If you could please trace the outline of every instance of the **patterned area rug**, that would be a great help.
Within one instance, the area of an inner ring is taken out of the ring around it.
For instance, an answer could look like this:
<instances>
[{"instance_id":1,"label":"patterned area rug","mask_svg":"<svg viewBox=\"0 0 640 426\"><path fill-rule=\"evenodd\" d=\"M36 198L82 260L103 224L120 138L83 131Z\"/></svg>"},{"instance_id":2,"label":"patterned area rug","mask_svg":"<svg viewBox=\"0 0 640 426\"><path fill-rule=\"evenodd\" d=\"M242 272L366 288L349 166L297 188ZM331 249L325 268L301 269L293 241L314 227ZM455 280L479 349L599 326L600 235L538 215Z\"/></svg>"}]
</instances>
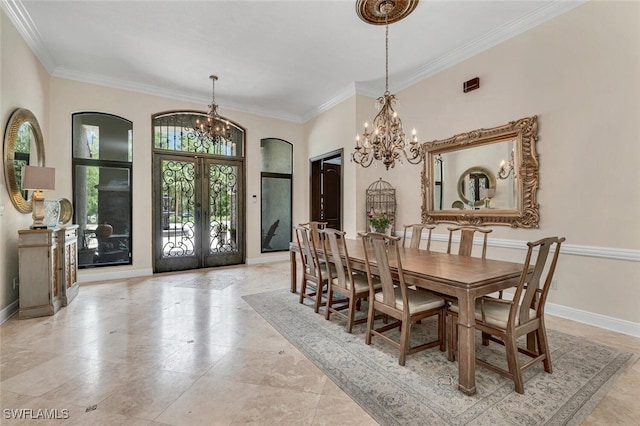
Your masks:
<instances>
[{"instance_id":1,"label":"patterned area rug","mask_svg":"<svg viewBox=\"0 0 640 426\"><path fill-rule=\"evenodd\" d=\"M314 314L312 307L298 304L298 296L285 289L242 297L246 302L296 347L382 425L555 425L578 424L588 415L621 375L639 356L548 329L553 374L544 373L541 363L525 372L525 395L514 392L512 381L480 367L476 369L477 395L467 397L457 389L457 363L448 362L446 353L434 348L408 356L405 368L398 365L398 350L381 339L373 337L372 346L364 344L365 324L354 327L354 334L348 334L344 329L344 321L333 314L331 321L325 321L324 315ZM502 346L492 343L487 347L477 343L477 357L506 366L506 357ZM412 341L423 341L435 332L435 321L428 320L412 327ZM361 309L366 313L366 302Z\"/></svg>"}]
</instances>

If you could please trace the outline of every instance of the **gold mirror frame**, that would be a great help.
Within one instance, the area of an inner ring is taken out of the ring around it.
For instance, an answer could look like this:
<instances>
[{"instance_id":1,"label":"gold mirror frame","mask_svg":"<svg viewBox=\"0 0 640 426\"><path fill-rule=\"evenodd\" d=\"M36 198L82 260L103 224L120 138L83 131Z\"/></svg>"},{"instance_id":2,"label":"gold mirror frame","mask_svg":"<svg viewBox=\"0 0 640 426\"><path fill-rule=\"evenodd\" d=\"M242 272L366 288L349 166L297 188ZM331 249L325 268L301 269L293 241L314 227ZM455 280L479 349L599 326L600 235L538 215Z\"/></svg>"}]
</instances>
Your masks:
<instances>
[{"instance_id":1,"label":"gold mirror frame","mask_svg":"<svg viewBox=\"0 0 640 426\"><path fill-rule=\"evenodd\" d=\"M421 179L421 187L423 199L422 208L422 223L432 223L449 222L479 226L492 224L526 228L539 228L539 206L536 199L539 174L539 168L535 144L538 138L537 129L537 116L533 116L512 121L505 125L487 129L481 129L459 134L447 139L428 142L421 144L425 158ZM434 163L436 156L450 152L508 140L515 140L514 163L514 182L517 204L515 209L445 210L434 210L435 183L434 178Z\"/></svg>"},{"instance_id":2,"label":"gold mirror frame","mask_svg":"<svg viewBox=\"0 0 640 426\"><path fill-rule=\"evenodd\" d=\"M36 153L30 153L31 158L36 158L38 166L44 166L44 144L41 130L37 120L32 112L27 109L19 108L13 112L6 127L4 141L4 171L7 188L11 201L17 210L22 213L30 213L32 210L31 202L23 197L21 190L21 183L17 181L17 177L15 165L15 158L17 139L20 128L25 124L29 124L32 128L35 145Z\"/></svg>"}]
</instances>

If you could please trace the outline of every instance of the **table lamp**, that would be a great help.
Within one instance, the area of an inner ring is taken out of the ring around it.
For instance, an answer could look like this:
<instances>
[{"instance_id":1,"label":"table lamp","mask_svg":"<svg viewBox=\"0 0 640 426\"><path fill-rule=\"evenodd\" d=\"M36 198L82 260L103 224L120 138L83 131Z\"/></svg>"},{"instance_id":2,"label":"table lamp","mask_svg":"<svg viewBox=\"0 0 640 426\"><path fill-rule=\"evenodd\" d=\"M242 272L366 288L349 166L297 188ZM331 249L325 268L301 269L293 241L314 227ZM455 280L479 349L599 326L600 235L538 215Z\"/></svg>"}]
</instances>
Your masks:
<instances>
[{"instance_id":1,"label":"table lamp","mask_svg":"<svg viewBox=\"0 0 640 426\"><path fill-rule=\"evenodd\" d=\"M24 166L22 169L22 190L34 190L31 198L32 204L32 211L33 223L29 229L43 229L48 227L44 223L44 198L43 191L55 190L55 169L50 167Z\"/></svg>"},{"instance_id":2,"label":"table lamp","mask_svg":"<svg viewBox=\"0 0 640 426\"><path fill-rule=\"evenodd\" d=\"M495 195L495 188L482 188L484 189L480 189L480 195L483 200L484 198L485 204L485 208L490 208L490 201Z\"/></svg>"}]
</instances>

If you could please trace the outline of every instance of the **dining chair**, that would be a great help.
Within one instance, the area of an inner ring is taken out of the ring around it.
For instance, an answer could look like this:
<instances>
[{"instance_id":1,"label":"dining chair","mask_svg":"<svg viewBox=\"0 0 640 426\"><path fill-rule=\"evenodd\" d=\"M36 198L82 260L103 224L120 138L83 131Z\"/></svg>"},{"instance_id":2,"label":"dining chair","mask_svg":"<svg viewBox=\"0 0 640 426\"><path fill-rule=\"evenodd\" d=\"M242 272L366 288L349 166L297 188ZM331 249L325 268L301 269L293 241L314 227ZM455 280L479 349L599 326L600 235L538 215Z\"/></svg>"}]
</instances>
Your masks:
<instances>
[{"instance_id":1,"label":"dining chair","mask_svg":"<svg viewBox=\"0 0 640 426\"><path fill-rule=\"evenodd\" d=\"M435 225L419 224L412 224L410 225L404 225L404 233L402 241L402 246L406 246L407 232L409 229L411 232L411 237L409 247L412 248L419 248L421 242L422 236L423 231L427 230L427 243L426 250L430 250L431 237L432 231L436 227Z\"/></svg>"},{"instance_id":2,"label":"dining chair","mask_svg":"<svg viewBox=\"0 0 640 426\"><path fill-rule=\"evenodd\" d=\"M484 234L484 237L482 247L482 258L486 259L487 235L493 231L492 229L470 226L460 226L456 227L448 227L449 232L449 236L447 250L447 254L451 254L453 236L455 232L460 231L460 240L457 254L463 256L471 256L473 245L474 236L476 232Z\"/></svg>"},{"instance_id":3,"label":"dining chair","mask_svg":"<svg viewBox=\"0 0 640 426\"><path fill-rule=\"evenodd\" d=\"M321 247L320 236L319 230L320 231L326 228L328 222L314 221L308 221L310 222L300 223L299 226L303 226L308 228L312 231L312 235L315 239L316 247L319 248ZM324 262L324 259L321 258L321 261Z\"/></svg>"},{"instance_id":4,"label":"dining chair","mask_svg":"<svg viewBox=\"0 0 640 426\"><path fill-rule=\"evenodd\" d=\"M490 336L488 340L505 345L508 371L479 358L476 359L477 364L513 380L516 392L524 393L522 372L542 360L545 373L552 373L552 369L544 318L544 309L559 255L561 244L565 241L565 237L547 237L534 242L527 242L528 250L521 275L511 300L483 296L477 300L475 312L476 328L485 335ZM518 337L535 334L534 347L523 348L518 345ZM458 308L457 304L452 304L447 313L453 322L457 322ZM518 356L519 352L532 358L522 366ZM452 339L449 333L449 351L454 350ZM548 257L552 251L554 256Z\"/></svg>"},{"instance_id":5,"label":"dining chair","mask_svg":"<svg viewBox=\"0 0 640 426\"><path fill-rule=\"evenodd\" d=\"M328 284L325 317L329 321L332 313L338 314L347 321L346 328L347 333L352 333L353 325L367 322L367 317L355 320L355 314L360 305L360 301L370 296L367 275L353 272L350 263L345 259L349 259L345 238L346 232L328 228L321 231L323 244L323 251L326 264L331 266L328 270ZM376 292L382 288L379 279L373 279L373 287ZM334 297L336 293L346 299L338 300ZM342 312L346 309L347 313Z\"/></svg>"},{"instance_id":6,"label":"dining chair","mask_svg":"<svg viewBox=\"0 0 640 426\"><path fill-rule=\"evenodd\" d=\"M406 356L429 348L439 346L441 351L445 351L445 300L430 293L421 292L409 288L405 281L400 254L400 238L377 233L361 234L364 250L365 265L369 286L369 305L367 327L365 343L370 346L373 335L378 336L400 349L399 365L405 365ZM410 347L410 334L413 323L430 316L437 316L437 339L414 347ZM378 328L374 327L375 311L398 320L393 323L385 324ZM396 341L383 333L398 327L400 328L400 340ZM378 276L383 290L377 293L375 287L374 274ZM397 287L391 272L391 263L397 267Z\"/></svg>"},{"instance_id":7,"label":"dining chair","mask_svg":"<svg viewBox=\"0 0 640 426\"><path fill-rule=\"evenodd\" d=\"M314 303L314 311L318 314L325 285L328 281L328 272L324 263L320 262L316 242L320 239L314 235L317 231L305 226L295 226L294 229L302 263L303 268L301 285L299 303L303 304L305 299L311 299Z\"/></svg>"}]
</instances>

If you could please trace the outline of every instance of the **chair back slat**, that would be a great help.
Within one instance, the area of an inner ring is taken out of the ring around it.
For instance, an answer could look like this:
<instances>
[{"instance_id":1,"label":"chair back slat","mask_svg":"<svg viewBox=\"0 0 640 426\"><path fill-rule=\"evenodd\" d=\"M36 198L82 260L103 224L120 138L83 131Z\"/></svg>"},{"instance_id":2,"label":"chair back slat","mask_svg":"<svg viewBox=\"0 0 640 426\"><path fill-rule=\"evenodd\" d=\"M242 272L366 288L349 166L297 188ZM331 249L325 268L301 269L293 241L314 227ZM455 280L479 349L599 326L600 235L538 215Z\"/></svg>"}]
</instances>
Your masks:
<instances>
[{"instance_id":1,"label":"chair back slat","mask_svg":"<svg viewBox=\"0 0 640 426\"><path fill-rule=\"evenodd\" d=\"M453 236L454 232L460 231L460 240L457 254L461 256L471 256L472 252L475 232L483 233L482 255L481 258L486 259L487 235L493 231L492 229L469 226L462 226L460 227L449 227L449 237L447 249L447 253L450 254L451 252Z\"/></svg>"},{"instance_id":2,"label":"chair back slat","mask_svg":"<svg viewBox=\"0 0 640 426\"><path fill-rule=\"evenodd\" d=\"M345 239L345 232L329 228L319 231L323 245L323 249L327 265L333 264L338 280L338 285L345 289L349 289L351 285L351 279L346 277L351 277L351 269L349 263L342 260L342 254L348 260L348 254ZM332 268L327 268L329 275L329 281L333 281Z\"/></svg>"},{"instance_id":3,"label":"chair back slat","mask_svg":"<svg viewBox=\"0 0 640 426\"><path fill-rule=\"evenodd\" d=\"M305 269L305 274L308 270L308 274L314 276L320 276L321 272L320 273L317 251L314 239L311 236L312 229L302 226L295 226L294 228L298 245L300 250L302 262Z\"/></svg>"},{"instance_id":4,"label":"chair back slat","mask_svg":"<svg viewBox=\"0 0 640 426\"><path fill-rule=\"evenodd\" d=\"M536 318L540 318L544 312L544 306L556 267L561 245L565 238L553 237L549 237L537 241L528 243L528 251L525 261L522 275L514 296L514 303L511 310L509 321L514 325L517 317L520 325L524 324L532 319L529 314L529 309L536 309ZM549 264L548 262L550 253L553 248L554 253ZM535 263L532 270L531 265L535 256Z\"/></svg>"},{"instance_id":5,"label":"chair back slat","mask_svg":"<svg viewBox=\"0 0 640 426\"><path fill-rule=\"evenodd\" d=\"M410 248L419 248L422 238L422 234L425 229L428 233L427 238L427 245L426 249L430 250L431 237L432 231L435 227L435 225L417 224L412 224L410 225L404 225L404 233L402 241L402 245L406 246L407 231L411 229L411 237L409 245Z\"/></svg>"},{"instance_id":6,"label":"chair back slat","mask_svg":"<svg viewBox=\"0 0 640 426\"><path fill-rule=\"evenodd\" d=\"M368 277L371 282L373 276L371 268L371 256L375 262L377 269L377 275L382 285L383 304L395 309L399 309L396 305L396 301L394 281L391 271L390 264L390 258L395 261L398 271L398 279L402 294L404 306L408 308L408 303L403 273L400 256L399 245L401 238L378 233L367 233L362 236L365 255L365 261Z\"/></svg>"}]
</instances>

